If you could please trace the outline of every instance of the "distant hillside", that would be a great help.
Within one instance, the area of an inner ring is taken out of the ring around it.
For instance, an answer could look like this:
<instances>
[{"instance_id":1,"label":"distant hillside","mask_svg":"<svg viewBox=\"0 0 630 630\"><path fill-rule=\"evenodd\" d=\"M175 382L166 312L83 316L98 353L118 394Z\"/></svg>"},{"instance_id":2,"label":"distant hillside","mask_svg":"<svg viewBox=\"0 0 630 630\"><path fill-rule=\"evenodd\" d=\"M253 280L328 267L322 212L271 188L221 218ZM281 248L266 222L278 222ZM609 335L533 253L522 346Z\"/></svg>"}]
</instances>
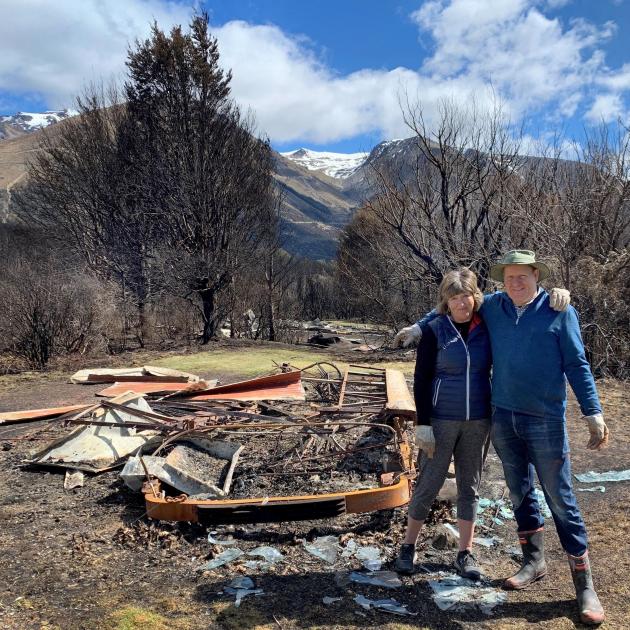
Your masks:
<instances>
[{"instance_id":1,"label":"distant hillside","mask_svg":"<svg viewBox=\"0 0 630 630\"><path fill-rule=\"evenodd\" d=\"M336 253L340 231L352 218L356 210L371 193L368 176L373 168L386 165L403 180L413 176L413 169L419 154L416 138L380 142L370 153L344 154L314 151L303 148L281 154L275 153L274 176L284 194L284 247L290 252L316 259L333 259ZM57 123L68 116L53 116L53 111L41 115L23 114L3 118L6 131L10 127L12 135L0 141L0 220L5 220L10 212L11 187L24 181L27 159L35 153L41 133L40 127ZM540 163L540 158L527 158L525 162L531 168Z\"/></svg>"},{"instance_id":2,"label":"distant hillside","mask_svg":"<svg viewBox=\"0 0 630 630\"><path fill-rule=\"evenodd\" d=\"M320 171L312 171L286 157L276 153L275 158L275 179L281 185L284 197L285 247L292 252L318 259L330 259L335 256L340 229L349 222L361 200L355 188L346 186L345 181L331 177Z\"/></svg>"},{"instance_id":3,"label":"distant hillside","mask_svg":"<svg viewBox=\"0 0 630 630\"><path fill-rule=\"evenodd\" d=\"M330 259L335 256L340 229L349 221L361 200L360 187L347 184L347 174L355 173L367 154L354 155L350 157L340 154L324 154L304 150L293 153L293 159L275 153L275 178L284 193L284 246L291 252L317 259ZM49 112L40 115L28 114L2 117L0 125L4 137L0 141L0 221L6 221L10 213L11 188L25 179L28 158L36 151L41 135L41 128L53 125L69 116L58 113ZM329 176L325 171L335 173L336 177ZM315 165L312 160L325 159Z\"/></svg>"},{"instance_id":4,"label":"distant hillside","mask_svg":"<svg viewBox=\"0 0 630 630\"><path fill-rule=\"evenodd\" d=\"M10 196L12 187L23 181L26 174L27 159L36 151L40 135L36 133L22 133L11 138L0 141L0 221L6 221L10 207Z\"/></svg>"}]
</instances>

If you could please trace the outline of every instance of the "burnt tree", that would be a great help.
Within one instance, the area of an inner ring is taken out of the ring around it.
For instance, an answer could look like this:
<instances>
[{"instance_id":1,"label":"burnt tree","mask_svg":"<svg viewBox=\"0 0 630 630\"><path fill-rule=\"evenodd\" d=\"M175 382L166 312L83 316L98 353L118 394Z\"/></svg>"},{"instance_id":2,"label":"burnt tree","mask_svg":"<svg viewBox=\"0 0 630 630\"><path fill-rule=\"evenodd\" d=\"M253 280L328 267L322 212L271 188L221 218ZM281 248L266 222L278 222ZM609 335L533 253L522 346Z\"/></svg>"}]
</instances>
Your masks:
<instances>
[{"instance_id":1,"label":"burnt tree","mask_svg":"<svg viewBox=\"0 0 630 630\"><path fill-rule=\"evenodd\" d=\"M82 257L92 271L103 278L115 278L121 288L125 300L130 298L138 312L137 339L142 346L145 338L145 306L153 291L150 275L152 248L158 226L152 213L141 203L138 192L141 187L132 150L135 140L126 122L127 113L115 90L92 87L77 101L80 115L44 132L34 158L29 163L27 185L15 192L15 211L25 223L43 226L49 235Z\"/></svg>"},{"instance_id":2,"label":"burnt tree","mask_svg":"<svg viewBox=\"0 0 630 630\"><path fill-rule=\"evenodd\" d=\"M256 260L254 255L264 241L272 201L271 150L268 143L254 136L252 122L243 117L238 108L229 98L231 74L220 68L217 41L209 34L207 14L194 17L187 34L178 26L167 35L154 25L151 39L137 43L128 58L129 79L125 87L130 123L135 130L139 155L144 155L141 177L154 186L141 186L140 190L151 197L143 202L151 205L163 232L162 261L171 290L188 298L199 307L203 321L202 343L206 343L217 333L222 317L222 299L239 272Z\"/></svg>"}]
</instances>

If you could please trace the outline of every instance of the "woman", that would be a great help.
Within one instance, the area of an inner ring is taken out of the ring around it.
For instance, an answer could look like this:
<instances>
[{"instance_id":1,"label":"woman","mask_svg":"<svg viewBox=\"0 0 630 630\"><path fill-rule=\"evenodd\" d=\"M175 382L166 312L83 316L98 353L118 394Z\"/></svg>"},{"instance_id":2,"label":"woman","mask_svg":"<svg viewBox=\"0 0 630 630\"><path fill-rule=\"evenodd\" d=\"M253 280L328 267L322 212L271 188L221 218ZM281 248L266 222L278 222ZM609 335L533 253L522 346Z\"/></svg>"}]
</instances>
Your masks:
<instances>
[{"instance_id":1,"label":"woman","mask_svg":"<svg viewBox=\"0 0 630 630\"><path fill-rule=\"evenodd\" d=\"M416 540L433 502L446 478L451 458L454 457L458 496L457 509L459 536L459 552L453 566L461 576L475 580L481 579L481 571L471 551L478 503L478 489L490 428L490 384L491 352L487 329L477 312L483 301L475 274L466 268L446 273L439 287L438 316L423 328L417 355L414 384L414 392L417 414L416 441L421 451L419 478L409 505L408 522L405 538L396 561L396 569L402 573L413 573Z\"/></svg>"}]
</instances>

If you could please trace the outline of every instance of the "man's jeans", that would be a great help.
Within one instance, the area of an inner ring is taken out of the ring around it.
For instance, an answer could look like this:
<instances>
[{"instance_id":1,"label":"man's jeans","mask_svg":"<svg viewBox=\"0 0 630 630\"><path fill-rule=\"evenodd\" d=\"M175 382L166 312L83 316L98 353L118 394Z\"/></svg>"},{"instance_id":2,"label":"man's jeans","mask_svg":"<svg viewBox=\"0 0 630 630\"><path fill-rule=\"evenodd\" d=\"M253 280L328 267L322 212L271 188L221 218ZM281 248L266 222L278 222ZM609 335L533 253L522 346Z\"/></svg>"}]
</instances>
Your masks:
<instances>
[{"instance_id":1,"label":"man's jeans","mask_svg":"<svg viewBox=\"0 0 630 630\"><path fill-rule=\"evenodd\" d=\"M503 464L505 479L509 489L519 532L533 531L543 526L544 521L535 495L534 474L535 470L554 520L561 544L565 551L574 556L581 556L587 551L587 534L572 487L568 440L564 417L538 417L514 412L494 407L491 432L492 443Z\"/></svg>"}]
</instances>

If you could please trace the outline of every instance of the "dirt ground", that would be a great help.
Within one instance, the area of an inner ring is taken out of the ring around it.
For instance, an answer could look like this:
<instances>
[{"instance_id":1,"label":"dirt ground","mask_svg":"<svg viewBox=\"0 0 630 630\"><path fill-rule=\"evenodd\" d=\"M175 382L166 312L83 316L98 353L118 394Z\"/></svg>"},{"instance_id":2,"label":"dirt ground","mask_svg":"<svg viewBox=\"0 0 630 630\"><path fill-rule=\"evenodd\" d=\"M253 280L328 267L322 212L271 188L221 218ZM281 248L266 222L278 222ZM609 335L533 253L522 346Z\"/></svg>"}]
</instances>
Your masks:
<instances>
[{"instance_id":1,"label":"dirt ground","mask_svg":"<svg viewBox=\"0 0 630 630\"><path fill-rule=\"evenodd\" d=\"M440 628L580 628L568 567L551 522L547 532L550 577L521 593L509 593L507 602L488 615L472 610L441 612L433 601L425 572L402 578L403 586L391 590L347 582L347 570L361 568L358 560L341 558L332 566L304 552L303 542L325 534L338 534L345 545L352 538L359 544L379 546L389 567L404 533L405 509L313 522L219 527L215 537L233 536L244 552L261 545L273 545L286 556L268 572L248 569L239 561L212 571L203 571L203 566L222 549L207 543L207 532L200 526L154 522L147 519L142 498L125 487L115 471L87 478L84 487L64 492L62 471L24 468L20 465L29 452L67 431L54 424L0 426L0 627L10 629L106 630L228 628ZM605 628L630 628L630 588L628 584L630 524L630 482L605 483L605 492L577 492L587 525L596 586L607 613ZM611 448L596 454L585 449L587 433L574 400L569 405L568 419L574 472L630 469L630 428L626 422L630 408L624 383L600 382L599 387L611 436ZM88 402L102 386L79 386L66 383L73 366L65 374L4 376L0 381L0 411ZM478 547L475 551L490 581L496 585L518 566L508 550L516 544L514 520L507 520L489 533L503 539L493 548ZM448 570L456 552L436 550L429 545L437 524L432 524L423 532L419 557L428 570ZM393 597L417 615L409 618L360 608L353 600L357 593L373 599ZM235 576L250 575L264 595L246 598L238 608L224 589ZM495 499L503 493L500 465L492 450L487 461L481 496ZM324 596L344 598L328 606L321 603Z\"/></svg>"}]
</instances>

